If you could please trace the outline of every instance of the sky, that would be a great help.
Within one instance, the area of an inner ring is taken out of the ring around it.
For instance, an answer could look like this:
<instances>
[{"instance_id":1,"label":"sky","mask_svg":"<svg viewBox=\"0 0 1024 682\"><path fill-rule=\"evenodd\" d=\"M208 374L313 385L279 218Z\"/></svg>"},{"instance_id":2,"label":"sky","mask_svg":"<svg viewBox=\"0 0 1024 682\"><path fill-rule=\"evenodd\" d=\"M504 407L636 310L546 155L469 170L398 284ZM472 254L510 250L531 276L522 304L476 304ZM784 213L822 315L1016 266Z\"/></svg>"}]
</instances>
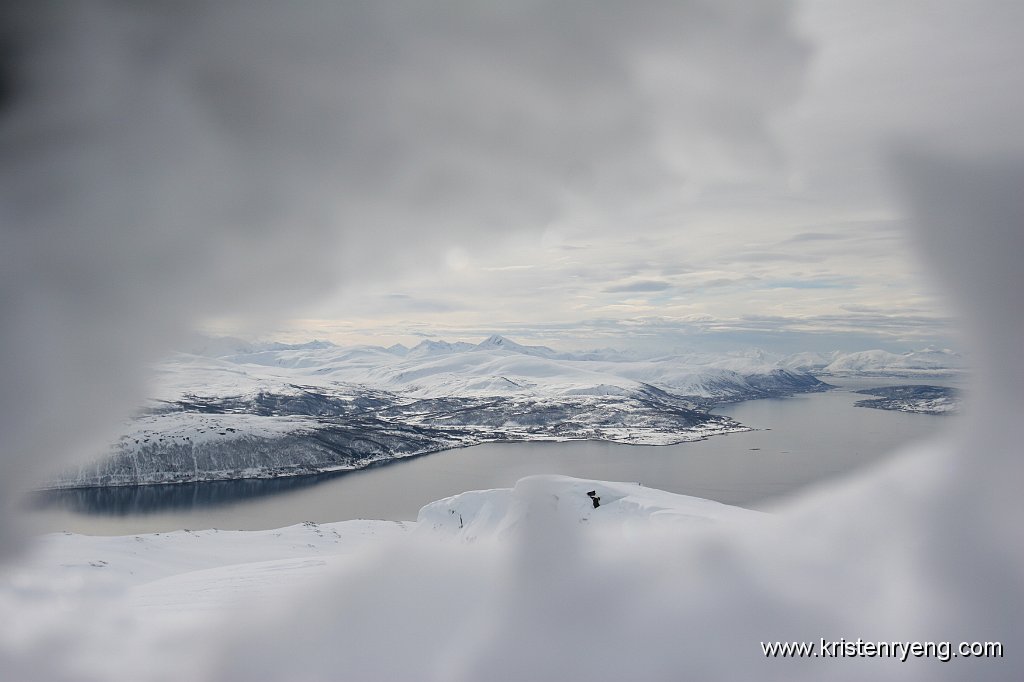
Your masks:
<instances>
[{"instance_id":1,"label":"sky","mask_svg":"<svg viewBox=\"0 0 1024 682\"><path fill-rule=\"evenodd\" d=\"M55 253L13 259L11 279L35 281L51 266L80 291L57 302L97 315L91 294L122 300L104 326L122 330L148 301L166 307L164 339L197 322L205 331L296 341L322 337L340 343L414 343L423 337L478 340L494 332L567 350L594 347L724 350L755 346L779 352L957 347L956 324L943 292L924 274L886 170L898 149L937 145L955 151L1010 148L1020 143L1012 111L1019 109L1019 69L1013 68L1018 11L1012 2L840 2L647 2L611 4L392 2L385 8L322 2L241 10L236 3L127 6L101 2L13 13L12 54L42 55L20 79L33 85L4 126L15 163L32 149L30 160L8 174L17 218L51 226ZM53 225L65 219L78 224L67 236ZM10 253L33 252L29 243L15 243ZM59 79L37 76L50 63ZM93 273L105 269L112 275L105 285ZM68 197L45 207L38 198Z\"/></svg>"},{"instance_id":2,"label":"sky","mask_svg":"<svg viewBox=\"0 0 1024 682\"><path fill-rule=\"evenodd\" d=\"M895 149L933 142L952 149L1020 144L1007 113L1019 105L1019 70L1009 67L1014 40L1013 4L929 3L767 3L752 19L735 2L703 17L708 26L697 41L678 23L679 39L653 28L663 8L644 5L626 20L613 11L595 12L589 24L573 24L557 10L540 31L529 11L459 19L480 25L432 25L389 62L351 67L360 78L387 80L401 91L381 87L353 108L363 111L398 100L408 109L380 120L361 119L359 133L394 151L394 162L375 159L378 170L398 173L375 188L389 205L353 219L357 234L338 246L341 283L295 302L272 324L229 313L204 320L209 331L298 341L322 337L339 343L412 344L425 337L476 341L494 332L565 349L597 347L726 350L755 346L778 352L957 347L956 324L943 292L925 275L885 169ZM460 31L503 24L530 39L484 46Z\"/></svg>"}]
</instances>

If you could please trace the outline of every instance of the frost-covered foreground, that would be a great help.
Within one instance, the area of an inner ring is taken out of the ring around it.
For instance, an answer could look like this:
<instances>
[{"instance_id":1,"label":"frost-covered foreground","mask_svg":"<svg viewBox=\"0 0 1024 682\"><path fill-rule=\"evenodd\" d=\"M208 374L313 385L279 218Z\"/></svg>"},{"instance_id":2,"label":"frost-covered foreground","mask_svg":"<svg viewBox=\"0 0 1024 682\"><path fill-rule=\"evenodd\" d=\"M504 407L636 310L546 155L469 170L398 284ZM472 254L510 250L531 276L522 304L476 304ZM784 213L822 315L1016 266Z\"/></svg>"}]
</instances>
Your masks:
<instances>
[{"instance_id":1,"label":"frost-covered foreground","mask_svg":"<svg viewBox=\"0 0 1024 682\"><path fill-rule=\"evenodd\" d=\"M534 476L521 480L515 488L465 492L424 506L416 523L369 520L357 520L320 524L310 522L281 529L259 531L193 530L126 536L88 536L63 532L42 537L29 560L3 582L8 597L41 587L72 583L88 590L100 587L122 593L127 605L144 617L169 612L198 616L239 603L248 605L287 594L289 589L352 562L368 552L411 539L424 542L512 542L537 515L548 516L547 522L569 537L595 529L623 534L651 525L683 528L730 520L761 519L763 514L706 500L666 492L637 484L584 480L561 476ZM588 493L595 492L600 506L595 508Z\"/></svg>"},{"instance_id":2,"label":"frost-covered foreground","mask_svg":"<svg viewBox=\"0 0 1024 682\"><path fill-rule=\"evenodd\" d=\"M546 600L573 638L594 629L607 615L600 599L588 605L588 612L576 611L573 577L589 556L599 563L612 551L624 558L653 531L684 544L709 527L770 527L771 518L761 513L627 483L584 480L560 476L534 476L520 480L514 488L468 492L425 505L415 523L361 520L324 524L304 524L268 531L191 530L132 536L98 537L61 533L47 535L0 580L0 619L23 626L3 629L0 651L16 649L27 631L58 636L85 617L95 624L87 637L61 653L57 668L71 671L76 679L361 679L448 679L443 658L458 656L462 640L492 637L480 624L490 611L518 618L517 609ZM244 633L214 648L210 637L280 620L278 638L259 647L266 652L292 651L268 669L259 654L232 655L232 648L248 645ZM309 600L308 594L324 594L325 601ZM37 673L27 670L25 679L38 679ZM556 589L542 583L554 578Z\"/></svg>"},{"instance_id":3,"label":"frost-covered foreground","mask_svg":"<svg viewBox=\"0 0 1024 682\"><path fill-rule=\"evenodd\" d=\"M3 661L11 679L298 681L355 680L434 680L439 681L609 679L911 680L1012 679L1020 594L976 582L976 589L947 594L944 586L957 568L975 576L991 562L994 534L1004 536L1009 527L973 525L985 512L964 507L957 517L974 529L973 541L951 549L946 536L919 531L934 498L951 495L951 454L939 448L906 453L883 468L791 503L781 515L768 515L626 483L543 476L524 478L512 489L467 492L426 505L414 525L374 520L302 525L270 531L188 531L126 537L46 536L1 583L0 617L4 622L0 652L18 652L26 642L35 648ZM766 659L760 641L814 641L820 637L893 641L1003 641L1010 658L970 660ZM822 533L835 538L844 558L822 552ZM1021 565L1019 546L1004 544L1011 565ZM19 670L9 666L43 659L47 665ZM1015 578L996 573L991 579L1004 587ZM879 516L871 507L884 501L890 514ZM48 641L62 646L56 658L48 653ZM934 509L954 528L946 507Z\"/></svg>"}]
</instances>

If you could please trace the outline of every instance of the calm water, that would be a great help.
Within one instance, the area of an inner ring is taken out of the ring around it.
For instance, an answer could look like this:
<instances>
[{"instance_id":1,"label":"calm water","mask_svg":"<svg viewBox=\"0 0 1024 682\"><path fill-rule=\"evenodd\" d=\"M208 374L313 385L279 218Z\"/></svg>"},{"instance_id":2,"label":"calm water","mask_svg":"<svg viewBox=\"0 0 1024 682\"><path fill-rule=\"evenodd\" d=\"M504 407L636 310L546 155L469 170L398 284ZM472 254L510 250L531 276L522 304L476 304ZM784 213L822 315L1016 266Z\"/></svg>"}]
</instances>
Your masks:
<instances>
[{"instance_id":1,"label":"calm water","mask_svg":"<svg viewBox=\"0 0 1024 682\"><path fill-rule=\"evenodd\" d=\"M301 478L65 491L49 496L50 506L33 511L37 531L65 530L93 534L125 534L166 531L184 528L259 529L280 527L306 521L327 522L358 518L413 520L421 505L466 490L511 486L524 475L550 473L617 481L639 481L649 486L754 508L765 508L787 493L870 464L909 442L936 435L952 426L958 418L910 414L854 407L856 389L898 383L950 384L947 380L831 380L841 387L834 391L782 399L743 402L716 410L758 430L672 446L632 446L598 442L492 444L441 452L357 472Z\"/></svg>"}]
</instances>

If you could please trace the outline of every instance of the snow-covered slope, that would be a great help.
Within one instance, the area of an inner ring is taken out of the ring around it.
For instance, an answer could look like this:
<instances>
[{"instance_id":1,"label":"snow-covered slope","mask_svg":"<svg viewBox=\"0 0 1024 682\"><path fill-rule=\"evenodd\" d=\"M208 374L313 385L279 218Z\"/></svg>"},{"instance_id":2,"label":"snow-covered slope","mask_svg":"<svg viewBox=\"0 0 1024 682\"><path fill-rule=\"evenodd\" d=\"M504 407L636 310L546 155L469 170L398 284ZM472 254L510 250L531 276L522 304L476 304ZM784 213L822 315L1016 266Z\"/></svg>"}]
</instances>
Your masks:
<instances>
[{"instance_id":1,"label":"snow-covered slope","mask_svg":"<svg viewBox=\"0 0 1024 682\"><path fill-rule=\"evenodd\" d=\"M317 576L342 561L377 544L402 538L416 525L393 521L354 520L327 524L306 523L273 530L258 531L190 530L129 536L89 536L67 533L50 534L41 538L26 561L9 579L16 583L30 575L32 581L50 584L82 584L123 594L130 609L153 614L172 612L195 615L229 607L239 601L269 599Z\"/></svg>"},{"instance_id":2,"label":"snow-covered slope","mask_svg":"<svg viewBox=\"0 0 1024 682\"><path fill-rule=\"evenodd\" d=\"M434 502L423 507L417 516L418 534L429 533L468 542L484 539L504 539L514 535L531 522L530 515L542 513L553 522L568 526L583 525L604 530L627 531L636 525L663 524L702 524L725 520L751 519L759 517L760 513L711 501L645 487L639 483L610 482L580 479L564 476L544 475L522 478L514 488L466 492ZM593 497L597 497L598 505L593 505Z\"/></svg>"}]
</instances>

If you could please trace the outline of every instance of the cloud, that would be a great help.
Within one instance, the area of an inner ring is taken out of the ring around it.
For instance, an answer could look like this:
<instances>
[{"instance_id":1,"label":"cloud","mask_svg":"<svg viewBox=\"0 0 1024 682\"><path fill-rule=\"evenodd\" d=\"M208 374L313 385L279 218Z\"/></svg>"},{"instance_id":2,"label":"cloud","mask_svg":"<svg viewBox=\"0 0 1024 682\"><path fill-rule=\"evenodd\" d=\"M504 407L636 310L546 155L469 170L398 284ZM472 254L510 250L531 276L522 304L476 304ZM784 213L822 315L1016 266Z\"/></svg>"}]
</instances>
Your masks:
<instances>
[{"instance_id":1,"label":"cloud","mask_svg":"<svg viewBox=\"0 0 1024 682\"><path fill-rule=\"evenodd\" d=\"M730 254L722 258L723 262L749 263L762 264L775 262L784 263L819 263L825 260L824 256L815 254L801 253L793 251L756 251Z\"/></svg>"},{"instance_id":2,"label":"cloud","mask_svg":"<svg viewBox=\"0 0 1024 682\"><path fill-rule=\"evenodd\" d=\"M771 289L776 288L801 289L850 289L853 285L847 280L839 280L827 278L815 278L811 277L807 278L784 280L762 280L759 284L760 287Z\"/></svg>"},{"instance_id":3,"label":"cloud","mask_svg":"<svg viewBox=\"0 0 1024 682\"><path fill-rule=\"evenodd\" d=\"M632 282L605 287L604 291L612 293L627 292L635 292L639 293L648 292L657 292L664 291L671 288L672 284L666 281L652 280L641 280Z\"/></svg>"},{"instance_id":4,"label":"cloud","mask_svg":"<svg viewBox=\"0 0 1024 682\"><path fill-rule=\"evenodd\" d=\"M803 232L788 238L788 242L828 241L841 240L849 238L848 235L835 233L817 232Z\"/></svg>"}]
</instances>

